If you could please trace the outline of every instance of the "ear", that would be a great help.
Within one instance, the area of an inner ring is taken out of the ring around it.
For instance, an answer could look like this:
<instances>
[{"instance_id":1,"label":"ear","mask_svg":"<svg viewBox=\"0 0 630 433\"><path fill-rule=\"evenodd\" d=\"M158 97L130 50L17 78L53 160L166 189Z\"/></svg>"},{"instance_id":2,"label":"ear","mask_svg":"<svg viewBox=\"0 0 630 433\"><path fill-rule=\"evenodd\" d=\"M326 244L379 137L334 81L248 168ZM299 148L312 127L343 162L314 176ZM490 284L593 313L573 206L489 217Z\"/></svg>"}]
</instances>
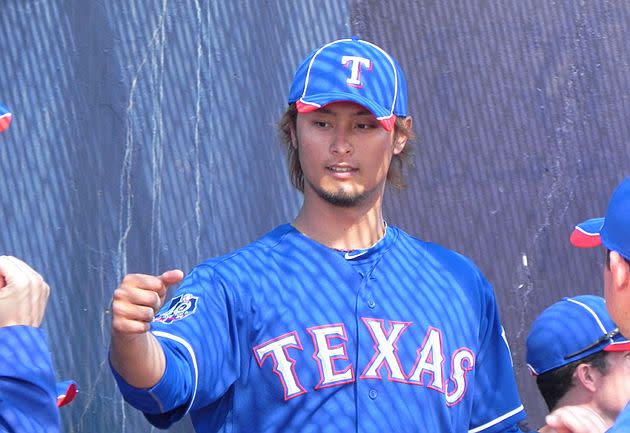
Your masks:
<instances>
[{"instance_id":1,"label":"ear","mask_svg":"<svg viewBox=\"0 0 630 433\"><path fill-rule=\"evenodd\" d=\"M400 154L404 149L406 145L409 138L407 135L398 133L400 134L395 134L395 139L393 152L395 156L396 155ZM404 119L405 126L410 132L412 129L412 125L413 121L411 116L409 116Z\"/></svg>"},{"instance_id":2,"label":"ear","mask_svg":"<svg viewBox=\"0 0 630 433\"><path fill-rule=\"evenodd\" d=\"M584 363L578 365L575 370L573 375L575 383L575 386L580 386L585 389L593 393L598 389L601 376L601 373L595 368L589 364Z\"/></svg>"},{"instance_id":3,"label":"ear","mask_svg":"<svg viewBox=\"0 0 630 433\"><path fill-rule=\"evenodd\" d=\"M610 268L612 280L615 289L623 291L630 296L630 265L617 251L610 251Z\"/></svg>"}]
</instances>

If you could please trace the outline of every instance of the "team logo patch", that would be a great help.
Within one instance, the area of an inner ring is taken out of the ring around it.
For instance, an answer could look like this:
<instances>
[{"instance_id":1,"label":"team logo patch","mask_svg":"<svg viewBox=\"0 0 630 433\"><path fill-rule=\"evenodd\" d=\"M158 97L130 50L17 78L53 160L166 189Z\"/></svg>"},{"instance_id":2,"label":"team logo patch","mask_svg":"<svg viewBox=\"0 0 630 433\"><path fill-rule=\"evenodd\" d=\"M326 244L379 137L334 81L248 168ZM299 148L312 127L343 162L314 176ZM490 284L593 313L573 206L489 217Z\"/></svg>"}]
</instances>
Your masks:
<instances>
[{"instance_id":1,"label":"team logo patch","mask_svg":"<svg viewBox=\"0 0 630 433\"><path fill-rule=\"evenodd\" d=\"M190 294L183 294L172 299L167 310L155 316L154 321L169 324L175 321L181 320L195 313L197 306L198 297Z\"/></svg>"}]
</instances>

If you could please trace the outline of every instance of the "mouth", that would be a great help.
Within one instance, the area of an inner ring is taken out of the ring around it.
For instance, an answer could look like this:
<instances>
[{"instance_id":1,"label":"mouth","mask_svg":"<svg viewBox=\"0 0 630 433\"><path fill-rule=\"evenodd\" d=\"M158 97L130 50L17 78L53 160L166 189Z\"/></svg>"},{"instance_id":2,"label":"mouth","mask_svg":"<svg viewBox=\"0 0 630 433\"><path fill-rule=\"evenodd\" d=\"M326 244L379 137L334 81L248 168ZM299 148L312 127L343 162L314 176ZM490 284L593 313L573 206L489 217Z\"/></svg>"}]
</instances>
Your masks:
<instances>
[{"instance_id":1,"label":"mouth","mask_svg":"<svg viewBox=\"0 0 630 433\"><path fill-rule=\"evenodd\" d=\"M343 174L350 173L358 171L358 169L350 166L344 165L330 165L332 166L327 166L326 168L333 173L338 174Z\"/></svg>"}]
</instances>

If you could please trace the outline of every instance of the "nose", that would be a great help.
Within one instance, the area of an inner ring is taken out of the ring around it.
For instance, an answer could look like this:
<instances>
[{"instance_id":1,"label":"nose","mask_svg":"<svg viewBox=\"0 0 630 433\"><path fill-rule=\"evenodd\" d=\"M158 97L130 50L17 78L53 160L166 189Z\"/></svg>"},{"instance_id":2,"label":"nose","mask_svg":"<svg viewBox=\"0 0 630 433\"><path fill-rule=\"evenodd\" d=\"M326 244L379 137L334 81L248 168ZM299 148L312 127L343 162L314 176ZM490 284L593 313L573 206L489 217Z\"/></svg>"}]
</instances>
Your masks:
<instances>
[{"instance_id":1,"label":"nose","mask_svg":"<svg viewBox=\"0 0 630 433\"><path fill-rule=\"evenodd\" d=\"M334 154L350 154L353 150L353 144L352 146L349 134L345 128L337 128L336 133L333 138L330 151Z\"/></svg>"}]
</instances>

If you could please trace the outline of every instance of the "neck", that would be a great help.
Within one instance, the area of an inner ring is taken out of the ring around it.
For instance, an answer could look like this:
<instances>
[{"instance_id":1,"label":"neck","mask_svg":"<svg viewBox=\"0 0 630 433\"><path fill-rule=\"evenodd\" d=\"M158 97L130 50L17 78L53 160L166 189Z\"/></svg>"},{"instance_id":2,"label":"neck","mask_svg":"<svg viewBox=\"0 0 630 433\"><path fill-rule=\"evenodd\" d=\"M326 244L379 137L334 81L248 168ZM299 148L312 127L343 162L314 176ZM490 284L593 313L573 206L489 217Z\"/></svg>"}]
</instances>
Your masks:
<instances>
[{"instance_id":1,"label":"neck","mask_svg":"<svg viewBox=\"0 0 630 433\"><path fill-rule=\"evenodd\" d=\"M298 215L293 223L294 227L308 237L331 248L342 250L353 250L367 248L375 244L384 236L385 226L382 214L382 196L378 197L375 201L363 203L352 207L342 207L333 205L309 194L305 193L303 205Z\"/></svg>"}]
</instances>

